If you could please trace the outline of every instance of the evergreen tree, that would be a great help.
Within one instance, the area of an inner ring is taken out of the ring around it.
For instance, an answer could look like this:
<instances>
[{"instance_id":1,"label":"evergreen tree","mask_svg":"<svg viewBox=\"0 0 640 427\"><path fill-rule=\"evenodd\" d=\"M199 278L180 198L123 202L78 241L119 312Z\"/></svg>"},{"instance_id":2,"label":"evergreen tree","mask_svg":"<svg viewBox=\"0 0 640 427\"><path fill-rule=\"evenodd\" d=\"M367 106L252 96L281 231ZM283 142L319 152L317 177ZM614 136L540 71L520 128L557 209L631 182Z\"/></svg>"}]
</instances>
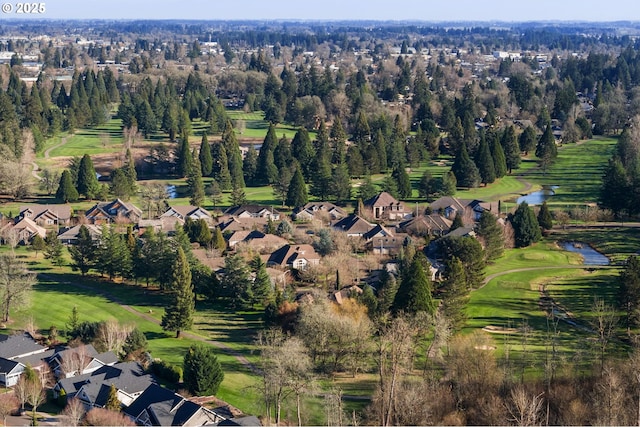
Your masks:
<instances>
[{"instance_id":1,"label":"evergreen tree","mask_svg":"<svg viewBox=\"0 0 640 427\"><path fill-rule=\"evenodd\" d=\"M97 250L96 245L87 227L83 225L81 225L78 233L77 244L68 247L72 260L72 270L80 270L82 277L86 274L93 265L96 258L96 252Z\"/></svg>"},{"instance_id":2,"label":"evergreen tree","mask_svg":"<svg viewBox=\"0 0 640 427\"><path fill-rule=\"evenodd\" d=\"M170 304L166 307L161 324L164 331L176 331L176 338L180 338L181 331L191 329L193 322L193 316L195 308L195 298L191 281L192 277L187 257L181 247L178 247L176 256L172 266L171 284L170 286L172 294Z\"/></svg>"},{"instance_id":3,"label":"evergreen tree","mask_svg":"<svg viewBox=\"0 0 640 427\"><path fill-rule=\"evenodd\" d=\"M253 145L248 148L247 152L243 161L243 172L245 183L250 186L254 184L257 167L258 155Z\"/></svg>"},{"instance_id":4,"label":"evergreen tree","mask_svg":"<svg viewBox=\"0 0 640 427\"><path fill-rule=\"evenodd\" d=\"M197 396L208 396L217 394L218 389L224 378L224 373L212 347L204 344L197 344L190 347L184 357L183 368L183 375L184 385L191 394Z\"/></svg>"},{"instance_id":5,"label":"evergreen tree","mask_svg":"<svg viewBox=\"0 0 640 427\"><path fill-rule=\"evenodd\" d=\"M308 200L307 188L300 167L297 167L290 182L286 198L286 204L291 207L303 206L307 204Z\"/></svg>"},{"instance_id":6,"label":"evergreen tree","mask_svg":"<svg viewBox=\"0 0 640 427\"><path fill-rule=\"evenodd\" d=\"M181 138L179 148L177 154L177 172L180 177L186 177L191 170L193 164L193 160L191 152L189 145L188 137L188 133L183 132Z\"/></svg>"},{"instance_id":7,"label":"evergreen tree","mask_svg":"<svg viewBox=\"0 0 640 427\"><path fill-rule=\"evenodd\" d=\"M392 176L395 180L397 184L398 194L399 198L404 199L410 198L412 195L411 181L404 167L395 167L392 173Z\"/></svg>"},{"instance_id":8,"label":"evergreen tree","mask_svg":"<svg viewBox=\"0 0 640 427\"><path fill-rule=\"evenodd\" d=\"M451 170L456 177L457 183L459 186L467 188L477 188L480 182L480 174L474 162L470 158L465 144L463 141L462 143Z\"/></svg>"},{"instance_id":9,"label":"evergreen tree","mask_svg":"<svg viewBox=\"0 0 640 427\"><path fill-rule=\"evenodd\" d=\"M245 182L243 172L243 163L242 156L236 136L236 135L230 120L227 120L222 137L222 142L225 148L228 159L228 167L232 186L243 188L245 187Z\"/></svg>"},{"instance_id":10,"label":"evergreen tree","mask_svg":"<svg viewBox=\"0 0 640 427\"><path fill-rule=\"evenodd\" d=\"M626 322L628 330L637 325L640 319L640 258L637 256L630 256L627 260L624 268L620 275L620 287L618 291L618 299L620 307L625 311L626 318Z\"/></svg>"},{"instance_id":11,"label":"evergreen tree","mask_svg":"<svg viewBox=\"0 0 640 427\"><path fill-rule=\"evenodd\" d=\"M511 174L513 169L519 169L521 160L520 155L520 150L513 126L508 126L504 131L501 142L504 151L507 168L509 173Z\"/></svg>"},{"instance_id":12,"label":"evergreen tree","mask_svg":"<svg viewBox=\"0 0 640 427\"><path fill-rule=\"evenodd\" d=\"M481 135L481 136L478 150L476 154L475 164L477 165L480 175L482 183L486 185L494 182L496 178L496 174L494 165L494 161L484 134Z\"/></svg>"},{"instance_id":13,"label":"evergreen tree","mask_svg":"<svg viewBox=\"0 0 640 427\"><path fill-rule=\"evenodd\" d=\"M481 286L484 280L485 256L482 246L477 238L469 237L449 236L437 240L439 255L444 259L451 259L455 257L460 259L465 270L467 283L470 288L477 288Z\"/></svg>"},{"instance_id":14,"label":"evergreen tree","mask_svg":"<svg viewBox=\"0 0 640 427\"><path fill-rule=\"evenodd\" d=\"M270 125L259 152L256 174L256 183L262 185L271 184L277 181L278 177L278 170L274 162L274 151L277 145L277 140L273 124Z\"/></svg>"},{"instance_id":15,"label":"evergreen tree","mask_svg":"<svg viewBox=\"0 0 640 427\"><path fill-rule=\"evenodd\" d=\"M331 194L336 202L340 203L349 200L351 197L351 184L349 175L347 167L345 163L341 163L333 170L331 184Z\"/></svg>"},{"instance_id":16,"label":"evergreen tree","mask_svg":"<svg viewBox=\"0 0 640 427\"><path fill-rule=\"evenodd\" d=\"M483 244L485 252L485 259L488 261L494 261L502 255L504 251L504 243L502 227L498 224L496 216L485 209L481 214L478 223L477 233Z\"/></svg>"},{"instance_id":17,"label":"evergreen tree","mask_svg":"<svg viewBox=\"0 0 640 427\"><path fill-rule=\"evenodd\" d=\"M45 259L49 259L54 265L59 266L64 265L64 259L62 254L64 246L57 237L56 231L51 231L47 233L45 240L45 244L44 255Z\"/></svg>"},{"instance_id":18,"label":"evergreen tree","mask_svg":"<svg viewBox=\"0 0 640 427\"><path fill-rule=\"evenodd\" d=\"M135 166L135 162L132 156L131 150L127 148L125 158L125 165L121 168L125 175L127 179L128 195L129 197L135 195L137 192L137 174Z\"/></svg>"},{"instance_id":19,"label":"evergreen tree","mask_svg":"<svg viewBox=\"0 0 640 427\"><path fill-rule=\"evenodd\" d=\"M315 172L312 168L315 155L315 152L309 136L308 131L304 128L300 128L296 133L291 143L291 149L292 155L299 163L302 169L302 173L306 180L310 180Z\"/></svg>"},{"instance_id":20,"label":"evergreen tree","mask_svg":"<svg viewBox=\"0 0 640 427\"><path fill-rule=\"evenodd\" d=\"M226 150L225 146L221 143L213 143L212 149L213 165L213 176L215 180L219 185L222 191L227 191L232 189L231 178Z\"/></svg>"},{"instance_id":21,"label":"evergreen tree","mask_svg":"<svg viewBox=\"0 0 640 427\"><path fill-rule=\"evenodd\" d=\"M109 393L104 408L108 410L113 411L119 412L121 409L121 403L118 397L118 392L116 386L112 383L110 386Z\"/></svg>"},{"instance_id":22,"label":"evergreen tree","mask_svg":"<svg viewBox=\"0 0 640 427\"><path fill-rule=\"evenodd\" d=\"M315 164L313 173L311 177L311 184L310 193L324 201L330 196L331 190L331 165L327 156L318 154L315 159Z\"/></svg>"},{"instance_id":23,"label":"evergreen tree","mask_svg":"<svg viewBox=\"0 0 640 427\"><path fill-rule=\"evenodd\" d=\"M212 243L212 247L220 251L224 251L225 250L227 245L222 233L219 227L215 227L213 233L211 241Z\"/></svg>"},{"instance_id":24,"label":"evergreen tree","mask_svg":"<svg viewBox=\"0 0 640 427\"><path fill-rule=\"evenodd\" d=\"M363 200L367 200L373 197L379 193L376 187L373 183L371 179L370 175L366 175L363 180L358 190L358 197Z\"/></svg>"},{"instance_id":25,"label":"evergreen tree","mask_svg":"<svg viewBox=\"0 0 640 427\"><path fill-rule=\"evenodd\" d=\"M99 191L99 185L96 173L91 158L88 154L84 154L81 160L78 172L77 185L78 194L83 195L88 199L93 199Z\"/></svg>"},{"instance_id":26,"label":"evergreen tree","mask_svg":"<svg viewBox=\"0 0 640 427\"><path fill-rule=\"evenodd\" d=\"M420 180L418 183L418 191L419 197L425 199L430 197L435 192L433 187L434 181L431 173L426 169L421 176Z\"/></svg>"},{"instance_id":27,"label":"evergreen tree","mask_svg":"<svg viewBox=\"0 0 640 427\"><path fill-rule=\"evenodd\" d=\"M397 293L399 285L394 276L386 270L382 270L378 280L378 302L377 307L378 313L383 314L389 312L391 309Z\"/></svg>"},{"instance_id":28,"label":"evergreen tree","mask_svg":"<svg viewBox=\"0 0 640 427\"><path fill-rule=\"evenodd\" d=\"M554 136L552 132L551 125L548 125L545 130L543 134L540 138L536 147L535 155L540 159L540 163L545 173L548 166L551 165L557 156L557 148Z\"/></svg>"},{"instance_id":29,"label":"evergreen tree","mask_svg":"<svg viewBox=\"0 0 640 427\"><path fill-rule=\"evenodd\" d=\"M230 304L231 308L236 309L249 306L253 300L252 289L252 282L246 264L240 255L232 255L225 258L224 276L221 281L222 294L230 298Z\"/></svg>"},{"instance_id":30,"label":"evergreen tree","mask_svg":"<svg viewBox=\"0 0 640 427\"><path fill-rule=\"evenodd\" d=\"M361 177L365 173L364 166L364 162L360 148L356 145L352 143L347 150L346 158L346 162L348 167L349 175L352 177Z\"/></svg>"},{"instance_id":31,"label":"evergreen tree","mask_svg":"<svg viewBox=\"0 0 640 427\"><path fill-rule=\"evenodd\" d=\"M431 294L432 290L429 269L429 262L421 253L417 253L411 262L408 267L404 267L405 271L401 271L401 281L393 303L393 311L397 313L401 311L414 314L422 311L432 315L435 312L436 306Z\"/></svg>"},{"instance_id":32,"label":"evergreen tree","mask_svg":"<svg viewBox=\"0 0 640 427\"><path fill-rule=\"evenodd\" d=\"M540 226L544 230L551 230L553 226L553 221L551 213L546 201L544 201L539 211L537 218L538 222Z\"/></svg>"},{"instance_id":33,"label":"evergreen tree","mask_svg":"<svg viewBox=\"0 0 640 427\"><path fill-rule=\"evenodd\" d=\"M130 181L126 174L122 168L118 168L113 170L111 174L111 182L109 188L110 192L116 197L124 200L128 200L131 194L131 190Z\"/></svg>"},{"instance_id":34,"label":"evergreen tree","mask_svg":"<svg viewBox=\"0 0 640 427\"><path fill-rule=\"evenodd\" d=\"M440 194L447 196L451 196L455 194L457 189L457 180L455 175L452 171L448 171L447 173L443 175L441 183Z\"/></svg>"},{"instance_id":35,"label":"evergreen tree","mask_svg":"<svg viewBox=\"0 0 640 427\"><path fill-rule=\"evenodd\" d=\"M208 185L205 190L206 194L210 197L214 210L222 201L222 191L217 181L214 178Z\"/></svg>"},{"instance_id":36,"label":"evergreen tree","mask_svg":"<svg viewBox=\"0 0 640 427\"><path fill-rule=\"evenodd\" d=\"M259 255L256 255L253 260L253 269L255 276L252 287L252 291L253 303L264 304L270 299L272 292L272 283L266 269L266 264L261 259Z\"/></svg>"},{"instance_id":37,"label":"evergreen tree","mask_svg":"<svg viewBox=\"0 0 640 427\"><path fill-rule=\"evenodd\" d=\"M535 130L532 126L527 126L519 138L519 145L521 150L527 155L531 151L533 151L536 147L537 140L537 136Z\"/></svg>"},{"instance_id":38,"label":"evergreen tree","mask_svg":"<svg viewBox=\"0 0 640 427\"><path fill-rule=\"evenodd\" d=\"M204 185L201 174L201 167L196 157L194 167L191 168L187 177L187 193L190 197L189 201L191 205L198 206L202 206L205 200L205 196Z\"/></svg>"},{"instance_id":39,"label":"evergreen tree","mask_svg":"<svg viewBox=\"0 0 640 427\"><path fill-rule=\"evenodd\" d=\"M465 308L469 300L469 287L467 283L466 276L461 260L456 256L446 262L445 275L445 279L442 285L443 292L442 295L442 309L446 317L451 323L453 329L457 331L462 329L467 318Z\"/></svg>"},{"instance_id":40,"label":"evergreen tree","mask_svg":"<svg viewBox=\"0 0 640 427\"><path fill-rule=\"evenodd\" d=\"M110 280L113 280L116 275L123 277L128 277L132 269L130 252L123 235L117 232L114 226L107 227L103 226L99 244L98 243L96 268L102 273L108 274Z\"/></svg>"},{"instance_id":41,"label":"evergreen tree","mask_svg":"<svg viewBox=\"0 0 640 427\"><path fill-rule=\"evenodd\" d=\"M204 133L202 135L201 143L199 151L199 159L201 168L201 172L202 176L210 176L213 170L213 160L211 152L211 148L208 142L207 135L208 134Z\"/></svg>"},{"instance_id":42,"label":"evergreen tree","mask_svg":"<svg viewBox=\"0 0 640 427\"><path fill-rule=\"evenodd\" d=\"M71 174L69 170L64 170L61 176L59 185L56 193L56 197L60 202L64 203L68 203L77 201L79 197L78 192L73 183Z\"/></svg>"},{"instance_id":43,"label":"evergreen tree","mask_svg":"<svg viewBox=\"0 0 640 427\"><path fill-rule=\"evenodd\" d=\"M507 168L505 154L503 149L496 135L492 133L487 135L490 148L493 160L495 173L496 178L501 178L505 176L507 172Z\"/></svg>"},{"instance_id":44,"label":"evergreen tree","mask_svg":"<svg viewBox=\"0 0 640 427\"><path fill-rule=\"evenodd\" d=\"M36 234L33 238L31 242L31 248L36 254L36 258L38 254L38 252L42 252L45 248L46 244L43 238L38 234Z\"/></svg>"},{"instance_id":45,"label":"evergreen tree","mask_svg":"<svg viewBox=\"0 0 640 427\"><path fill-rule=\"evenodd\" d=\"M610 159L603 176L603 184L600 193L600 205L604 208L610 209L618 218L622 212L628 209L629 201L629 195L632 194L630 181L627 172L618 157Z\"/></svg>"},{"instance_id":46,"label":"evergreen tree","mask_svg":"<svg viewBox=\"0 0 640 427\"><path fill-rule=\"evenodd\" d=\"M245 193L244 188L238 187L234 187L231 192L230 196L230 200L231 206L240 206L246 204L247 202L246 194Z\"/></svg>"},{"instance_id":47,"label":"evergreen tree","mask_svg":"<svg viewBox=\"0 0 640 427\"><path fill-rule=\"evenodd\" d=\"M453 221L449 231L453 231L459 228L465 227L464 226L463 220L461 214L456 214Z\"/></svg>"},{"instance_id":48,"label":"evergreen tree","mask_svg":"<svg viewBox=\"0 0 640 427\"><path fill-rule=\"evenodd\" d=\"M511 218L511 222L514 230L516 247L526 247L540 240L542 236L541 235L540 227L533 211L526 202L522 202L518 206Z\"/></svg>"},{"instance_id":49,"label":"evergreen tree","mask_svg":"<svg viewBox=\"0 0 640 427\"><path fill-rule=\"evenodd\" d=\"M333 153L331 163L337 165L341 164L345 161L346 155L346 147L345 142L347 138L346 134L341 121L338 117L334 122L331 129L330 134L331 141L333 146Z\"/></svg>"}]
</instances>

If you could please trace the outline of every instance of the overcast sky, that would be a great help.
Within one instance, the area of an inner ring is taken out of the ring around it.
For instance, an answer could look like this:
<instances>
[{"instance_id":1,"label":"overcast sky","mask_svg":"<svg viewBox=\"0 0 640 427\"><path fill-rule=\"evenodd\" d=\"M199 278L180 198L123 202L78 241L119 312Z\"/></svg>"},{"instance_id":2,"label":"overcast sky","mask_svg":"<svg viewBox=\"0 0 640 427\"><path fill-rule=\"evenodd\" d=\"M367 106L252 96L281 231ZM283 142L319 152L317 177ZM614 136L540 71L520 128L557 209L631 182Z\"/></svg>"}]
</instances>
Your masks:
<instances>
[{"instance_id":1,"label":"overcast sky","mask_svg":"<svg viewBox=\"0 0 640 427\"><path fill-rule=\"evenodd\" d=\"M46 14L34 17L58 19L93 18L116 19L218 19L227 20L250 19L294 19L335 20L348 19L450 21L459 20L482 21L584 20L589 21L640 20L640 1L636 0L389 0L270 0L94 0L42 0L46 7ZM3 4L12 3L14 12L0 17L24 18L28 16L15 14L16 0L0 0Z\"/></svg>"}]
</instances>

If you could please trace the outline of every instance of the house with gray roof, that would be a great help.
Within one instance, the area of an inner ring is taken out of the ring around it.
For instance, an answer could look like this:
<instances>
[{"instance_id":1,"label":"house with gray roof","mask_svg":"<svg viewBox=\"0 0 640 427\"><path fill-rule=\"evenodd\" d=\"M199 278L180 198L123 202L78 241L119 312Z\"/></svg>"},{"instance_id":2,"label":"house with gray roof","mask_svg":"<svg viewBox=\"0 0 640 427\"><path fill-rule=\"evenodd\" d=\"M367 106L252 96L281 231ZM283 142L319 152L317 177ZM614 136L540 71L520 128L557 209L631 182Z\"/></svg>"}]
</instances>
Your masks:
<instances>
[{"instance_id":1,"label":"house with gray roof","mask_svg":"<svg viewBox=\"0 0 640 427\"><path fill-rule=\"evenodd\" d=\"M361 217L356 214L351 214L346 217L333 224L333 228L338 230L343 231L350 237L361 237L365 234L370 230L374 228L374 224L370 223Z\"/></svg>"},{"instance_id":2,"label":"house with gray roof","mask_svg":"<svg viewBox=\"0 0 640 427\"><path fill-rule=\"evenodd\" d=\"M118 361L117 355L111 351L103 353L98 353L95 349L92 344L87 344L76 347L61 347L57 348L52 356L47 359L51 369L57 378L67 378L79 375L89 374L97 370L103 366L110 366L115 365Z\"/></svg>"},{"instance_id":3,"label":"house with gray roof","mask_svg":"<svg viewBox=\"0 0 640 427\"><path fill-rule=\"evenodd\" d=\"M68 224L71 218L71 207L67 204L47 205L35 204L27 205L21 207L18 217L19 219L28 218L32 220L41 227L63 226Z\"/></svg>"},{"instance_id":4,"label":"house with gray roof","mask_svg":"<svg viewBox=\"0 0 640 427\"><path fill-rule=\"evenodd\" d=\"M61 232L57 237L63 244L73 245L78 243L79 232L82 225L77 225ZM93 241L98 241L102 235L102 228L92 224L84 224L84 227L86 227Z\"/></svg>"},{"instance_id":5,"label":"house with gray roof","mask_svg":"<svg viewBox=\"0 0 640 427\"><path fill-rule=\"evenodd\" d=\"M25 371L27 364L38 370L44 365L43 359L51 355L53 351L48 351L47 347L40 345L27 333L13 335L0 334L0 382L7 387L17 384L20 375Z\"/></svg>"},{"instance_id":6,"label":"house with gray roof","mask_svg":"<svg viewBox=\"0 0 640 427\"><path fill-rule=\"evenodd\" d=\"M160 386L156 384L152 384L129 406L122 411L139 425L150 426L192 426L211 425L224 420L225 418L215 412L189 400L166 388Z\"/></svg>"},{"instance_id":7,"label":"house with gray roof","mask_svg":"<svg viewBox=\"0 0 640 427\"><path fill-rule=\"evenodd\" d=\"M110 388L112 384L116 387L118 398L124 406L128 406L152 384L157 384L156 379L151 374L146 374L142 366L136 362L122 362L111 366L105 365L90 373L59 380L53 388L54 399L63 394L68 399L76 397L84 404L87 409L104 407L108 399Z\"/></svg>"},{"instance_id":8,"label":"house with gray roof","mask_svg":"<svg viewBox=\"0 0 640 427\"><path fill-rule=\"evenodd\" d=\"M189 218L194 221L198 221L199 219L203 219L209 223L212 219L212 218L208 211L200 207L196 206L188 205L183 206L171 206L166 212L161 215L161 218L172 217L179 219L183 223Z\"/></svg>"}]
</instances>

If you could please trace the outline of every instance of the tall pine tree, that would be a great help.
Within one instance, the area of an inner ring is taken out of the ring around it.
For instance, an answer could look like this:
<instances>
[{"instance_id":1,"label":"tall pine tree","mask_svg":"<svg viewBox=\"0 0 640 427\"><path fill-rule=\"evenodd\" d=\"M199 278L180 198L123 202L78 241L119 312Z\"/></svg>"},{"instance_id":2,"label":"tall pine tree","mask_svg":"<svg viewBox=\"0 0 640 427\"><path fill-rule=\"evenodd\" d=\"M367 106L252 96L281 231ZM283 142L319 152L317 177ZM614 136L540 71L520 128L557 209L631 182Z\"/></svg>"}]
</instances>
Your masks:
<instances>
[{"instance_id":1,"label":"tall pine tree","mask_svg":"<svg viewBox=\"0 0 640 427\"><path fill-rule=\"evenodd\" d=\"M202 176L210 176L213 170L213 160L211 152L211 148L208 142L207 136L206 132L202 134L200 149L199 150L199 159L201 168L201 172Z\"/></svg>"},{"instance_id":2,"label":"tall pine tree","mask_svg":"<svg viewBox=\"0 0 640 427\"><path fill-rule=\"evenodd\" d=\"M161 323L163 330L176 332L176 338L180 338L181 331L190 329L193 324L193 316L195 308L195 298L191 281L192 279L190 268L185 254L181 247L178 247L176 256L172 266L172 275L170 289L172 293L170 303L166 308Z\"/></svg>"},{"instance_id":3,"label":"tall pine tree","mask_svg":"<svg viewBox=\"0 0 640 427\"><path fill-rule=\"evenodd\" d=\"M99 185L95 169L92 162L91 158L88 154L84 154L80 162L78 173L77 186L78 194L83 195L90 200L96 196L99 190Z\"/></svg>"},{"instance_id":4,"label":"tall pine tree","mask_svg":"<svg viewBox=\"0 0 640 427\"><path fill-rule=\"evenodd\" d=\"M422 311L432 315L435 312L436 306L431 294L432 288L430 277L427 273L429 270L429 262L421 253L417 253L405 271L401 271L401 281L393 303L393 311L398 312L402 311L414 314Z\"/></svg>"}]
</instances>

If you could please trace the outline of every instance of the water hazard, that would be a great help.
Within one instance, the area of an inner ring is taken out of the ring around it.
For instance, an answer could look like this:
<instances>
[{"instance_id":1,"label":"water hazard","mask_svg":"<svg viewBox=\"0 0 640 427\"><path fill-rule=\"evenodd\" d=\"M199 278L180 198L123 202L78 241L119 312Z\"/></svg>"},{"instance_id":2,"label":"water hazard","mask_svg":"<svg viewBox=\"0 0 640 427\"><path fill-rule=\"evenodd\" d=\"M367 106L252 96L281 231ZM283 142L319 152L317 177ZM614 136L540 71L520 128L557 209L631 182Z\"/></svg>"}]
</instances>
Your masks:
<instances>
[{"instance_id":1,"label":"water hazard","mask_svg":"<svg viewBox=\"0 0 640 427\"><path fill-rule=\"evenodd\" d=\"M540 205L555 195L555 190L559 188L559 186L554 185L552 186L544 186L541 190L530 193L520 197L517 200L517 204L524 202L531 206Z\"/></svg>"},{"instance_id":2,"label":"water hazard","mask_svg":"<svg viewBox=\"0 0 640 427\"><path fill-rule=\"evenodd\" d=\"M594 249L590 245L580 242L563 242L561 245L565 250L578 253L582 255L584 265L609 265L610 261L607 257Z\"/></svg>"}]
</instances>

